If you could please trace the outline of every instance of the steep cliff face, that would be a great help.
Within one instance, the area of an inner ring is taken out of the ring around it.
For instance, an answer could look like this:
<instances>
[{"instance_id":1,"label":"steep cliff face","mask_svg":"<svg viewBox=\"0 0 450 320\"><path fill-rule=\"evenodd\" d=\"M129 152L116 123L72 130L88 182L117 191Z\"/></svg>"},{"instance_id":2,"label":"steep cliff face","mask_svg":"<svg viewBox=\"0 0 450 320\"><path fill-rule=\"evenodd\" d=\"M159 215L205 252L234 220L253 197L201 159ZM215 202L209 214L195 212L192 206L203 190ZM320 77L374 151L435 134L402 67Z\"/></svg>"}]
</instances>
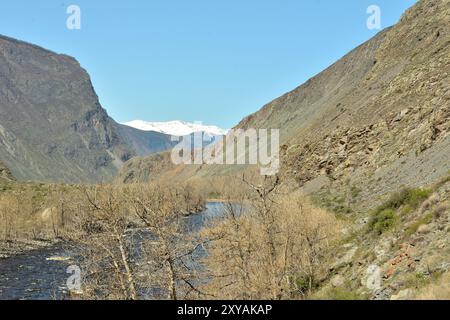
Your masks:
<instances>
[{"instance_id":1,"label":"steep cliff face","mask_svg":"<svg viewBox=\"0 0 450 320\"><path fill-rule=\"evenodd\" d=\"M18 180L82 182L110 181L123 163L136 154L149 154L166 149L171 143L166 135L145 133L138 131L131 133L109 117L99 103L98 98L92 86L89 76L74 58L57 54L33 45L5 37L0 37L0 158L10 169Z\"/></svg>"}]
</instances>

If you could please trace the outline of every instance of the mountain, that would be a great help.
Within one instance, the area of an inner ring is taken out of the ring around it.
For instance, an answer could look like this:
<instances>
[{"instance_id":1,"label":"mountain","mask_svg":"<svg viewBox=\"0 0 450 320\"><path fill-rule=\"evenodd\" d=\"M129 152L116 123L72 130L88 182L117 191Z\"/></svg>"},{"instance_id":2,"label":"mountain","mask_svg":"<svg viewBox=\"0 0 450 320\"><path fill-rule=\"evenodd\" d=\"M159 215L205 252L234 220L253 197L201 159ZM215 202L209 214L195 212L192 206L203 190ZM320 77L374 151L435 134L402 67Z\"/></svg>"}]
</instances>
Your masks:
<instances>
[{"instance_id":1,"label":"mountain","mask_svg":"<svg viewBox=\"0 0 450 320\"><path fill-rule=\"evenodd\" d=\"M216 126L210 125L204 125L200 124L181 121L157 122L148 122L140 120L135 120L122 124L141 130L146 131L150 131L162 133L173 136L186 136L192 134L192 133L203 132L210 136L226 135L227 131Z\"/></svg>"},{"instance_id":2,"label":"mountain","mask_svg":"<svg viewBox=\"0 0 450 320\"><path fill-rule=\"evenodd\" d=\"M418 187L431 183L446 175L450 167L450 26L449 22L450 4L449 0L421 0L404 14L398 24L381 32L299 87L267 104L260 110L242 120L236 128L279 128L281 136L280 174L284 184L293 189L301 188L306 193L322 192L326 190L346 194L354 190L362 190L355 201L361 206L371 207L379 203L380 199L404 186ZM250 166L230 166L186 165L182 170L176 169L182 178L240 174ZM141 177L145 175L138 174L134 168L134 177ZM121 172L119 177L127 177L127 172ZM172 171L169 166L158 166ZM130 171L130 165L123 168Z\"/></svg>"},{"instance_id":3,"label":"mountain","mask_svg":"<svg viewBox=\"0 0 450 320\"><path fill-rule=\"evenodd\" d=\"M370 205L383 196L405 186L417 187L429 184L446 175L450 167L450 19L450 2L446 0L421 0L406 12L397 25L382 32L300 87L268 104L259 111L243 120L238 127L281 128L283 148L282 159L282 176L294 185L310 189L325 184L340 190L345 182L351 188L364 190L360 196L366 198L361 205Z\"/></svg>"},{"instance_id":4,"label":"mountain","mask_svg":"<svg viewBox=\"0 0 450 320\"><path fill-rule=\"evenodd\" d=\"M172 143L169 136L159 133L148 133L122 126L109 117L100 104L88 74L74 58L52 52L34 45L0 35L0 159L18 180L81 182L95 182L112 180L124 162L136 155L146 155L167 149Z\"/></svg>"}]
</instances>

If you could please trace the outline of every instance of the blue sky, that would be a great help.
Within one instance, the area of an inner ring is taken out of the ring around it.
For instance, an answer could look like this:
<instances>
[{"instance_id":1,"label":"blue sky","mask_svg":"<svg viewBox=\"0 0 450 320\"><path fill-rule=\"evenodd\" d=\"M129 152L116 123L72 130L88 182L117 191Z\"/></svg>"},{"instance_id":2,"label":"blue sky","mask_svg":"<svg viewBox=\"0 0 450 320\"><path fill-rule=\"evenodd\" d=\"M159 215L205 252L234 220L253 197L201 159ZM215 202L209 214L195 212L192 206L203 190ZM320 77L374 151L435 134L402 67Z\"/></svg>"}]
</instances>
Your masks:
<instances>
[{"instance_id":1,"label":"blue sky","mask_svg":"<svg viewBox=\"0 0 450 320\"><path fill-rule=\"evenodd\" d=\"M353 48L372 37L377 31L366 28L367 6L375 4L381 7L382 28L395 24L406 9L414 4L415 0L270 0L113 0L74 0L70 2L51 0L40 1L16 0L1 3L0 8L0 34L37 44L54 51L74 56L89 73L101 102L112 117L121 122L137 119L153 121L181 120L198 121L230 128L247 115L260 109L264 104L293 89L340 58ZM66 9L73 3L81 8L81 30L67 30L66 25Z\"/></svg>"}]
</instances>

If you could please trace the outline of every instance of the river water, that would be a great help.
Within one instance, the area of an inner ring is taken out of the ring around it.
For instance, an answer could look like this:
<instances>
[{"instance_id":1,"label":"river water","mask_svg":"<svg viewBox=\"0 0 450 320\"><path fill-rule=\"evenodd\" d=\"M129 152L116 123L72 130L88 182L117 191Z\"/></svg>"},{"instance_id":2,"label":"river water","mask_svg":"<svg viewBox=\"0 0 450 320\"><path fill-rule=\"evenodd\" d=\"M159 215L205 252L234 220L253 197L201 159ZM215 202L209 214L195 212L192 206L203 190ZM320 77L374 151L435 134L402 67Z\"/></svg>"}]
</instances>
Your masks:
<instances>
[{"instance_id":1,"label":"river water","mask_svg":"<svg viewBox=\"0 0 450 320\"><path fill-rule=\"evenodd\" d=\"M66 273L67 269L70 265L76 265L76 257L70 249L61 245L57 246L33 251L22 255L0 260L0 300L60 300L68 298L66 282L70 274ZM197 231L203 227L207 221L220 217L222 211L220 203L207 203L205 211L186 217L186 230L190 232Z\"/></svg>"}]
</instances>

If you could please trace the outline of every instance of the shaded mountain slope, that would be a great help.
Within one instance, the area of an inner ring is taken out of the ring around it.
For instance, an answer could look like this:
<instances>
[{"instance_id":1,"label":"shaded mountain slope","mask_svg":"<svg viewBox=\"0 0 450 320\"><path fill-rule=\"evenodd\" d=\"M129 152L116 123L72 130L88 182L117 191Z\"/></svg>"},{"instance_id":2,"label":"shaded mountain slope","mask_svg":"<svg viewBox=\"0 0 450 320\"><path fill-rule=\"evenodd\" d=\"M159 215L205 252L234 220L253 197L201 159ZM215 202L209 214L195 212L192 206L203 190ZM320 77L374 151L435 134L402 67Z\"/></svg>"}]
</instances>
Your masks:
<instances>
[{"instance_id":1,"label":"shaded mountain slope","mask_svg":"<svg viewBox=\"0 0 450 320\"><path fill-rule=\"evenodd\" d=\"M22 180L85 182L108 181L115 175L123 162L138 154L142 155L164 150L170 142L169 137L162 134L154 134L125 129L109 117L99 102L88 75L75 59L64 55L60 55L30 44L6 37L0 36L0 158L8 167L16 178Z\"/></svg>"}]
</instances>

